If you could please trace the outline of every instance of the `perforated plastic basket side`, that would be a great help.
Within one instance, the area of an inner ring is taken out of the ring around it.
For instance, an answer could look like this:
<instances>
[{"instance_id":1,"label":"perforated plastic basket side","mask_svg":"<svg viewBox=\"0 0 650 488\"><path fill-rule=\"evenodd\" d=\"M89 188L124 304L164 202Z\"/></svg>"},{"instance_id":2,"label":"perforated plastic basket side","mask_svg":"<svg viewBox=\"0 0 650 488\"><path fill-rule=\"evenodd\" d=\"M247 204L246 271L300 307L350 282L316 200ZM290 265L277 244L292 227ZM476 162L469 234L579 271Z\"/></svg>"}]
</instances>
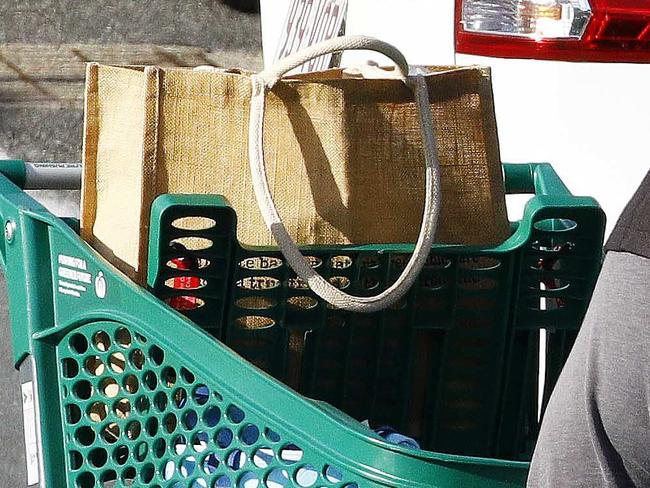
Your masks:
<instances>
[{"instance_id":1,"label":"perforated plastic basket side","mask_svg":"<svg viewBox=\"0 0 650 488\"><path fill-rule=\"evenodd\" d=\"M509 193L533 193L522 221L514 224L514 235L500 246L484 249L461 246L435 246L415 286L405 299L387 311L373 314L354 314L334 309L318 299L286 265L277 249L244 249L236 240L236 215L221 197L186 195L162 195L153 204L150 244L149 282L155 294L168 301L182 298L193 304L182 312L255 364L307 396L329 402L359 420L369 419L375 425L387 424L419 439L424 448L459 454L521 459L528 456L537 431L537 372L540 329L548 329L547 397L581 323L600 265L604 217L594 200L572 196L548 164L505 165L506 186ZM407 245L305 247L312 266L337 286L357 295L373 294L387 287L402 271L412 247ZM203 263L192 270L180 269L174 264L178 259ZM176 279L194 285L176 287ZM218 305L220 314L210 312Z\"/></svg>"},{"instance_id":2,"label":"perforated plastic basket side","mask_svg":"<svg viewBox=\"0 0 650 488\"><path fill-rule=\"evenodd\" d=\"M34 361L39 414L41 480L46 486L86 488L100 486L204 487L225 486L348 486L521 486L525 477L527 464L414 451L390 445L348 417L326 405L306 400L245 361L188 320L125 278L84 243L65 223L52 215L0 175L0 217L12 230L0 244L0 256L8 278L15 364L31 357Z\"/></svg>"}]
</instances>

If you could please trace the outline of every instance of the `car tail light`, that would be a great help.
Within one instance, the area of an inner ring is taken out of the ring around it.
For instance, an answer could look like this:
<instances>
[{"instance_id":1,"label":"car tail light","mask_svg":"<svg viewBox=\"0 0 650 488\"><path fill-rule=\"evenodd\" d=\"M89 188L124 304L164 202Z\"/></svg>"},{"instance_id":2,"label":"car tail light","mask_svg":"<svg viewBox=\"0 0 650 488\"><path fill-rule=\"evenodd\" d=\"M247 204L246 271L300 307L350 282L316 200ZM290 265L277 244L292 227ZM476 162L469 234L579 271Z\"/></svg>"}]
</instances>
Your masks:
<instances>
[{"instance_id":1,"label":"car tail light","mask_svg":"<svg viewBox=\"0 0 650 488\"><path fill-rule=\"evenodd\" d=\"M497 57L542 59L574 61L650 62L650 3L646 0L456 0L456 52Z\"/></svg>"}]
</instances>

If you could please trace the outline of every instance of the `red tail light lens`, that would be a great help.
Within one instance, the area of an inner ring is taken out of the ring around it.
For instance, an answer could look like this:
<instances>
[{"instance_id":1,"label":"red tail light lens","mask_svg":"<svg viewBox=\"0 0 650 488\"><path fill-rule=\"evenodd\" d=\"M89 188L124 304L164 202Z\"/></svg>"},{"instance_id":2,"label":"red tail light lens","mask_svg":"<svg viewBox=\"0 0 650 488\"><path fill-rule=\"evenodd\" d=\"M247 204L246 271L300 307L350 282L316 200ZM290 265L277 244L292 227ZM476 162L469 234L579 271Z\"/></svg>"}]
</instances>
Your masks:
<instances>
[{"instance_id":1,"label":"red tail light lens","mask_svg":"<svg viewBox=\"0 0 650 488\"><path fill-rule=\"evenodd\" d=\"M650 2L643 0L456 0L456 51L460 53L497 57L577 61L632 62L650 62Z\"/></svg>"}]
</instances>

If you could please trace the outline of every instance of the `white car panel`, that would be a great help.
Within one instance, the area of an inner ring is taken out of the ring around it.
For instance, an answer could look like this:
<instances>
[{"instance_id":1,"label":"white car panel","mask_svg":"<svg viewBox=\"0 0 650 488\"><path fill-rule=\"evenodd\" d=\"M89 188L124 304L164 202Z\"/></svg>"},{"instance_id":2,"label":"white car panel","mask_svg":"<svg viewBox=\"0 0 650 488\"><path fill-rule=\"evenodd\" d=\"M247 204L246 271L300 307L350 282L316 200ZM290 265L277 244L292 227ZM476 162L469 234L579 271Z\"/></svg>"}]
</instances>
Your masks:
<instances>
[{"instance_id":1,"label":"white car panel","mask_svg":"<svg viewBox=\"0 0 650 488\"><path fill-rule=\"evenodd\" d=\"M521 60L458 55L456 59L458 64L478 64L492 66L495 103L502 160L515 162L530 161L547 161L551 163L572 192L577 195L595 196L608 216L608 233L650 167L650 64L590 63L571 63L555 61Z\"/></svg>"},{"instance_id":2,"label":"white car panel","mask_svg":"<svg viewBox=\"0 0 650 488\"><path fill-rule=\"evenodd\" d=\"M349 0L346 34L360 34L372 36L392 44L401 50L410 64L432 64L449 65L454 64L454 2L450 0L441 1L437 0ZM344 55L343 64L347 65L363 63L369 58L385 64L387 60L381 55L369 55L363 52L349 52Z\"/></svg>"}]
</instances>

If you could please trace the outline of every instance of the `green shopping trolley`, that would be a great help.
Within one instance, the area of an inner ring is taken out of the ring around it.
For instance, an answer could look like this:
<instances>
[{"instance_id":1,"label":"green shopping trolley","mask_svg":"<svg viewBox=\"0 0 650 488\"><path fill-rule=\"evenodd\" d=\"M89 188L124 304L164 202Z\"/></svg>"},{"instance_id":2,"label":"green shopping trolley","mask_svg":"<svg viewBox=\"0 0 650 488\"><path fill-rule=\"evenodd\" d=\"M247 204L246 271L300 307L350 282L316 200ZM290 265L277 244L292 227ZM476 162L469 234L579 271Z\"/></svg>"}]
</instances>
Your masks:
<instances>
[{"instance_id":1,"label":"green shopping trolley","mask_svg":"<svg viewBox=\"0 0 650 488\"><path fill-rule=\"evenodd\" d=\"M521 487L524 483L541 413L583 318L600 267L605 216L593 198L572 196L548 164L503 165L507 193L534 193L508 239L497 247L434 246L422 276L403 301L385 311L367 315L343 312L321 303L284 265L276 249L245 249L236 240L236 214L219 196L163 195L153 205L150 241L149 290L136 286L78 237L76 220L57 218L24 192L23 187L49 187L63 175L78 185L78 176L70 169L48 176L35 167L15 160L0 165L0 215L4 230L0 253L8 284L14 361L22 376L28 487L76 488L142 486L161 488L266 487ZM400 272L412 245L305 248L328 280L348 283L351 291L381 290ZM408 434L416 433L424 449L419 450L391 444L358 421L389 424ZM174 224L185 217L210 219L212 227L195 230ZM180 239L203 239L211 243L202 250L169 246ZM545 356L545 377L540 398L540 349ZM195 279L199 285L179 290L176 279ZM199 262L195 270L178 268L180 258Z\"/></svg>"}]
</instances>

